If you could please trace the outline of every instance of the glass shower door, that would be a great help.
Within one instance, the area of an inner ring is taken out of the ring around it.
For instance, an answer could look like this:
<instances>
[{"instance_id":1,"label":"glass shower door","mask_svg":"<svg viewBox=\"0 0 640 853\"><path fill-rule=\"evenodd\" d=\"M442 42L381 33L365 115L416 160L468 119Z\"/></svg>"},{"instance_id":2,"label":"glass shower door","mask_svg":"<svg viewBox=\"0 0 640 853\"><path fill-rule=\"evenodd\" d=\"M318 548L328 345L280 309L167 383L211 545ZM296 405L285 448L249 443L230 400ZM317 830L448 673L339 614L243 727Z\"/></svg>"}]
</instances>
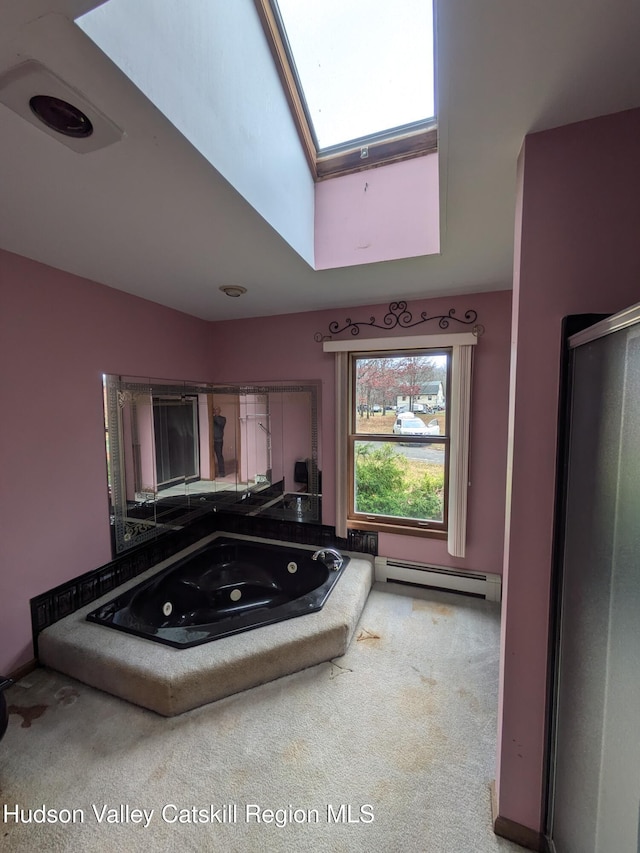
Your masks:
<instances>
[{"instance_id":1,"label":"glass shower door","mask_svg":"<svg viewBox=\"0 0 640 853\"><path fill-rule=\"evenodd\" d=\"M559 644L558 650L553 783L550 830L556 853L639 853L640 777L640 325L632 325L576 345L573 350L572 389Z\"/></svg>"}]
</instances>

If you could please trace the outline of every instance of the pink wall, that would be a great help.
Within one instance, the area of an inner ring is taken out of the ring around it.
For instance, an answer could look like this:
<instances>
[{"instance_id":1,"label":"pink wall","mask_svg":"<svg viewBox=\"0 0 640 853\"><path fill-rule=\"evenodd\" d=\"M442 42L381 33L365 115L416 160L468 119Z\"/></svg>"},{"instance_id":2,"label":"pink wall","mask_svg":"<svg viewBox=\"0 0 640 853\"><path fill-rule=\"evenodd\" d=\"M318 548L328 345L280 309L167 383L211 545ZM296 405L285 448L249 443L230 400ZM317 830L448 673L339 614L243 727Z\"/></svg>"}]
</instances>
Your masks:
<instances>
[{"instance_id":1,"label":"pink wall","mask_svg":"<svg viewBox=\"0 0 640 853\"><path fill-rule=\"evenodd\" d=\"M284 392L271 395L271 411L270 426L272 435L271 452L274 482L284 477L286 491L296 491L302 487L294 481L295 462L299 459L308 459L311 455L311 392Z\"/></svg>"},{"instance_id":2,"label":"pink wall","mask_svg":"<svg viewBox=\"0 0 640 853\"><path fill-rule=\"evenodd\" d=\"M152 396L148 394L145 406L139 403L136 407L137 423L137 437L139 444L140 473L141 481L139 489L153 491L157 488L157 469L156 465L153 408ZM125 481L127 489L127 498L135 501L135 477L133 471L126 470ZM132 438L127 437L126 433L122 443L126 446L133 446Z\"/></svg>"},{"instance_id":3,"label":"pink wall","mask_svg":"<svg viewBox=\"0 0 640 853\"><path fill-rule=\"evenodd\" d=\"M102 391L102 373L201 379L204 375L208 323L0 250L0 346L2 418L0 422L0 520L0 672L9 672L32 658L29 598L111 559L108 518Z\"/></svg>"},{"instance_id":4,"label":"pink wall","mask_svg":"<svg viewBox=\"0 0 640 853\"><path fill-rule=\"evenodd\" d=\"M380 550L383 555L481 571L501 573L503 548L511 301L510 291L410 303L409 308L417 319L421 311L427 311L430 316L444 314L452 307L461 318L467 309L475 309L486 331L475 350L470 473L472 483L469 504L467 558L455 559L448 555L445 541L418 537L386 535L380 536ZM329 321L375 317L380 321L389 308L384 304L337 311L328 311L243 320L212 324L211 362L217 371L216 381L321 380L322 400L320 429L323 453L323 522L335 524L334 355L323 352L322 345L314 340L314 332L327 333ZM438 334L438 326L436 322L418 327L419 333ZM362 337L376 337L376 330L364 329ZM392 334L415 334L417 330L394 330ZM455 322L448 331L457 331ZM382 338L386 332L377 330Z\"/></svg>"},{"instance_id":5,"label":"pink wall","mask_svg":"<svg viewBox=\"0 0 640 853\"><path fill-rule=\"evenodd\" d=\"M640 178L639 163L640 110L634 110L533 135L526 139L520 173L520 199L517 239L513 324L517 348L510 425L509 487L511 498L505 557L506 594L503 599L503 653L501 680L501 735L498 788L500 815L536 830L541 829L548 622L553 522L561 318L570 313L615 312L640 300Z\"/></svg>"},{"instance_id":6,"label":"pink wall","mask_svg":"<svg viewBox=\"0 0 640 853\"><path fill-rule=\"evenodd\" d=\"M440 248L439 233L439 205L438 154L434 154L324 181L315 185L315 269L323 269L348 266L438 253Z\"/></svg>"}]
</instances>

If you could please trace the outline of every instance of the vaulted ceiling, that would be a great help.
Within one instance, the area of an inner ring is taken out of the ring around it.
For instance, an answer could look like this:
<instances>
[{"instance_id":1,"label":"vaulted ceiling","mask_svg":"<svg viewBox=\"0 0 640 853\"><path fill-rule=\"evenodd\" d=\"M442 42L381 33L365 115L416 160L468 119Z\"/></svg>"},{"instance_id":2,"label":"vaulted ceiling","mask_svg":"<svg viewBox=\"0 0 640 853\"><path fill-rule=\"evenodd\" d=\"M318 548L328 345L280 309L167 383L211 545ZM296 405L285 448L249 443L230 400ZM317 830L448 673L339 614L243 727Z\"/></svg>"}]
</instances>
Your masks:
<instances>
[{"instance_id":1,"label":"vaulted ceiling","mask_svg":"<svg viewBox=\"0 0 640 853\"><path fill-rule=\"evenodd\" d=\"M525 134L640 106L640 5L632 0L516 0L449 0L437 4L437 58L441 201L441 251L439 255L315 272L230 185L92 42L67 36L58 16L73 20L98 3L87 0L0 0L0 75L28 57L36 58L91 96L108 113L115 107L126 134L122 142L90 156L73 154L0 103L0 247L90 279L206 319L259 316L511 287L517 157ZM228 299L217 288L233 282L249 289L242 299Z\"/></svg>"}]
</instances>

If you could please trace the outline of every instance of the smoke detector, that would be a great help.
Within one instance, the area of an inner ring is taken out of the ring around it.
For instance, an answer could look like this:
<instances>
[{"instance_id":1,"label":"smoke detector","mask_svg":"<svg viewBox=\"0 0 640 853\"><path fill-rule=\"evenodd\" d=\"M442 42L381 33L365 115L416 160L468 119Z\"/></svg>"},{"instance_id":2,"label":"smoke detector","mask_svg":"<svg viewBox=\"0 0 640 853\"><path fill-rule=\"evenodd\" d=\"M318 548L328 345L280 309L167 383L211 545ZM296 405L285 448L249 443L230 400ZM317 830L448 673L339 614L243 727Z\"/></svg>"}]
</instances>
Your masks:
<instances>
[{"instance_id":1,"label":"smoke detector","mask_svg":"<svg viewBox=\"0 0 640 853\"><path fill-rule=\"evenodd\" d=\"M78 153L86 153L97 150L119 141L123 135L123 131L101 112L83 95L39 62L35 60L28 60L11 69L0 77L0 101L31 124Z\"/></svg>"}]
</instances>

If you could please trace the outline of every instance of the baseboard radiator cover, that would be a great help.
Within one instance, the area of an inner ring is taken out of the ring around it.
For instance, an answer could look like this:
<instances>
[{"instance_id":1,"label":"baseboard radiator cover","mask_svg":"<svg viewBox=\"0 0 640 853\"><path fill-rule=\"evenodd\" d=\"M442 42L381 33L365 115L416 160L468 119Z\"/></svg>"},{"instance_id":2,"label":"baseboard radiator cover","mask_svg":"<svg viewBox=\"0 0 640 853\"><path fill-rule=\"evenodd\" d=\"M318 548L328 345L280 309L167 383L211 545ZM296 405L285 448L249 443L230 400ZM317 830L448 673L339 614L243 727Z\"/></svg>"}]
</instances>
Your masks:
<instances>
[{"instance_id":1,"label":"baseboard radiator cover","mask_svg":"<svg viewBox=\"0 0 640 853\"><path fill-rule=\"evenodd\" d=\"M501 601L501 576L497 574L477 572L470 572L464 570L400 560L386 557L375 557L375 581L399 581L416 585L472 595L494 601Z\"/></svg>"}]
</instances>

